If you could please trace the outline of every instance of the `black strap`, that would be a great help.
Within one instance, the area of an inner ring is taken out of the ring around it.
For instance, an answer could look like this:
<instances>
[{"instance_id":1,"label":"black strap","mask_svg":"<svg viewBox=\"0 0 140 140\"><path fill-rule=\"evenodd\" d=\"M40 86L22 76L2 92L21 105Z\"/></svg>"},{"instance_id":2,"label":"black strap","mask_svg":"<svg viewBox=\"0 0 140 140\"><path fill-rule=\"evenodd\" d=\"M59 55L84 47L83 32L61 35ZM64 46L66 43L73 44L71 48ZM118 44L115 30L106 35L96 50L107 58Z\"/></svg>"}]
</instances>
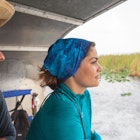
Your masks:
<instances>
[{"instance_id":1,"label":"black strap","mask_svg":"<svg viewBox=\"0 0 140 140\"><path fill-rule=\"evenodd\" d=\"M15 106L16 107L8 112L11 112L17 110L18 108L21 104L25 96L24 94L19 102L18 99Z\"/></svg>"}]
</instances>

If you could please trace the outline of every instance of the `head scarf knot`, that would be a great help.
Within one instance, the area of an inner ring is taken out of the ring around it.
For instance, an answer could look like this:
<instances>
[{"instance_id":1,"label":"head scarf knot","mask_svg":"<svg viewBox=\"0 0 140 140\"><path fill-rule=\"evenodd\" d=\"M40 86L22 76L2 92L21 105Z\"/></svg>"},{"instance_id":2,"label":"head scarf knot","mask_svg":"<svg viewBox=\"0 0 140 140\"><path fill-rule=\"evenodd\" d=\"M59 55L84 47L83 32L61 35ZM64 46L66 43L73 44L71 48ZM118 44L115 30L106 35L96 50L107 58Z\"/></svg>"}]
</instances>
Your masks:
<instances>
[{"instance_id":1,"label":"head scarf knot","mask_svg":"<svg viewBox=\"0 0 140 140\"><path fill-rule=\"evenodd\" d=\"M59 79L61 80L65 80L74 75L77 70L79 67L81 62L85 56L87 51L91 44L91 42L86 40L73 38L68 38L70 39L59 39L53 44L51 46L48 51L48 55L46 57L44 61L43 69L48 70L51 74L55 76Z\"/></svg>"}]
</instances>

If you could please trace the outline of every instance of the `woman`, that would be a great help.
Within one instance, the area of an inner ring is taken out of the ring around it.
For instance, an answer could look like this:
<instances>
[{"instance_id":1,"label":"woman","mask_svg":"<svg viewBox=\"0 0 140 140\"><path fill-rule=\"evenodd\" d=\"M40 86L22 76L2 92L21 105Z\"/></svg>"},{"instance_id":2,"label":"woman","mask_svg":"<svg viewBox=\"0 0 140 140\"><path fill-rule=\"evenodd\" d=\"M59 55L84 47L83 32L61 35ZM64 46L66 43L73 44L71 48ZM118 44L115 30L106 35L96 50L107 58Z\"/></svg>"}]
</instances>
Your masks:
<instances>
[{"instance_id":1,"label":"woman","mask_svg":"<svg viewBox=\"0 0 140 140\"><path fill-rule=\"evenodd\" d=\"M60 39L55 42L49 49L48 54L44 60L44 64L41 70L40 77L42 80L41 86L48 86L54 90L49 97L44 103L36 115L32 122L27 136L27 140L101 140L101 137L95 132L97 131L91 132L91 104L90 95L86 87L93 87L98 86L99 82L99 74L102 68L98 63L98 56L95 47L95 43L86 40L73 38L68 39Z\"/></svg>"}]
</instances>

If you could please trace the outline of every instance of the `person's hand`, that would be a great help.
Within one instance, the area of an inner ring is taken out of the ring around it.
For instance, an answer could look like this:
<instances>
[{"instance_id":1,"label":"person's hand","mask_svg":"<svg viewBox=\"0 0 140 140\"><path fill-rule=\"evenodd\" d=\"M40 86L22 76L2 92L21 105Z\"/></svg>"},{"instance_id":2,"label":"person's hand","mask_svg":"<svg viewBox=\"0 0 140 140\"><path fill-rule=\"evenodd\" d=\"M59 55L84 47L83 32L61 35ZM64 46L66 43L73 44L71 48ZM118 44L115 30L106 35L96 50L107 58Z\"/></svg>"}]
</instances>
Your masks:
<instances>
[{"instance_id":1,"label":"person's hand","mask_svg":"<svg viewBox=\"0 0 140 140\"><path fill-rule=\"evenodd\" d=\"M0 140L7 140L4 138L0 138Z\"/></svg>"}]
</instances>

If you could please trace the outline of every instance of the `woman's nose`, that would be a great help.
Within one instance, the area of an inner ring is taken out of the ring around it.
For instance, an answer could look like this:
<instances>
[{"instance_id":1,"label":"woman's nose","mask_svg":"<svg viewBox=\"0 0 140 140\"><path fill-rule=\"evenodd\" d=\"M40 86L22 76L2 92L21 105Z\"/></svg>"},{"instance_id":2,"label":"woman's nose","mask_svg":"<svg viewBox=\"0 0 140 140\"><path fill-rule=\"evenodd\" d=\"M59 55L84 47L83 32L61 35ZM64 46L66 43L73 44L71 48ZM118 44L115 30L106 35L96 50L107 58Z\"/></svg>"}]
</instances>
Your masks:
<instances>
[{"instance_id":1,"label":"woman's nose","mask_svg":"<svg viewBox=\"0 0 140 140\"><path fill-rule=\"evenodd\" d=\"M98 71L101 72L103 68L102 67L99 63L98 65Z\"/></svg>"}]
</instances>

